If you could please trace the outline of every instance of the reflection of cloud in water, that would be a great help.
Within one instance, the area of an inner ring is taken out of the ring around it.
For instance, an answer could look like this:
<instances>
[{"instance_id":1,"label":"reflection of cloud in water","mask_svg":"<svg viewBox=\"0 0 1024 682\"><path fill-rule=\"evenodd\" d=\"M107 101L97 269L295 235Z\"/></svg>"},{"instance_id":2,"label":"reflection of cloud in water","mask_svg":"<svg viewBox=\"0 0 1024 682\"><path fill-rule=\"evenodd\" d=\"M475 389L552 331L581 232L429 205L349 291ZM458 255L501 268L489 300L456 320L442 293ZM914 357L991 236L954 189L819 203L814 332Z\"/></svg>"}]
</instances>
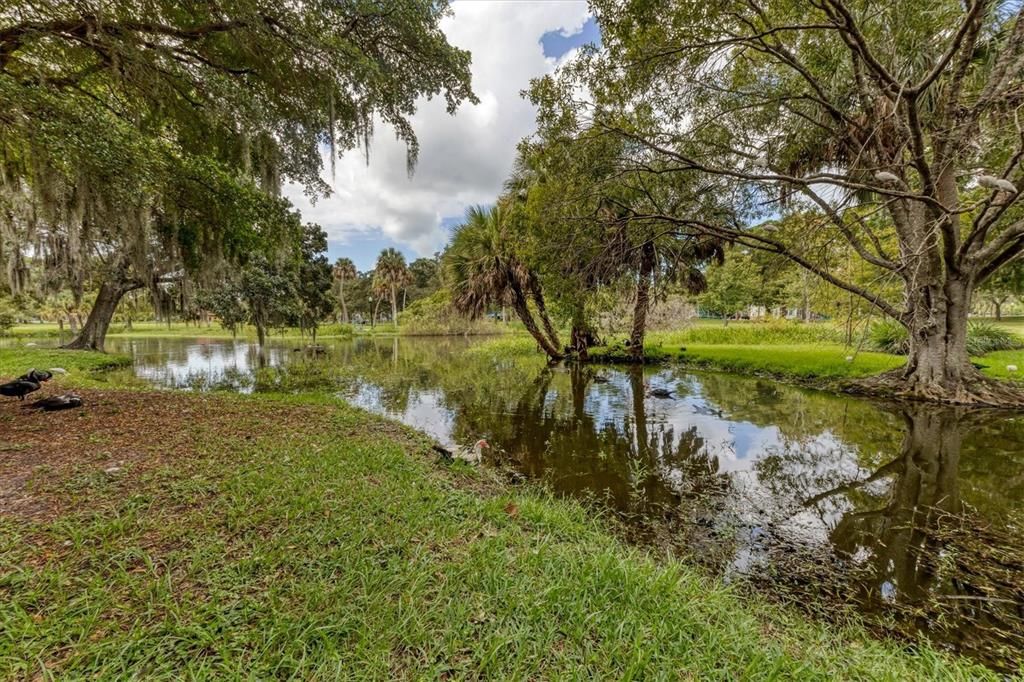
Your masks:
<instances>
[{"instance_id":1,"label":"reflection of cloud in water","mask_svg":"<svg viewBox=\"0 0 1024 682\"><path fill-rule=\"evenodd\" d=\"M393 418L428 434L442 443L451 445L455 416L443 403L444 395L441 391L411 391L407 405L404 410L389 409L380 388L368 383L361 382L354 391L344 396L351 403L367 410Z\"/></svg>"},{"instance_id":2,"label":"reflection of cloud in water","mask_svg":"<svg viewBox=\"0 0 1024 682\"><path fill-rule=\"evenodd\" d=\"M203 387L216 386L238 377L250 377L258 365L257 351L251 342L242 340L198 339L181 340L156 338L124 339L115 338L108 341L109 350L133 354L135 375L158 384L178 388ZM284 364L291 348L271 345L265 351L266 365L272 367ZM237 386L241 390L252 390L245 386Z\"/></svg>"}]
</instances>

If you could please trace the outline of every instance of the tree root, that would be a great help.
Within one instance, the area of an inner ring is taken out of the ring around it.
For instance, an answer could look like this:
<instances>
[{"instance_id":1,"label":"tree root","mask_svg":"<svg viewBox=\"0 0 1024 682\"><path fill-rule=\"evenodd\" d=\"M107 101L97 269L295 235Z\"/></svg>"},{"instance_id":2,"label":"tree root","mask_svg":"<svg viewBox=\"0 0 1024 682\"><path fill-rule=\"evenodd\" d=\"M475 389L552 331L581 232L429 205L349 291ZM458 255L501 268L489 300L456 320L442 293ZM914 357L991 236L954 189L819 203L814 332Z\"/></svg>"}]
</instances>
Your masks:
<instances>
[{"instance_id":1,"label":"tree root","mask_svg":"<svg viewBox=\"0 0 1024 682\"><path fill-rule=\"evenodd\" d=\"M965 375L963 380L953 385L919 381L913 376L907 376L904 367L877 375L844 383L842 387L843 392L879 398L888 398L955 405L1024 409L1024 385L1016 386L1009 382L986 377L972 368Z\"/></svg>"}]
</instances>

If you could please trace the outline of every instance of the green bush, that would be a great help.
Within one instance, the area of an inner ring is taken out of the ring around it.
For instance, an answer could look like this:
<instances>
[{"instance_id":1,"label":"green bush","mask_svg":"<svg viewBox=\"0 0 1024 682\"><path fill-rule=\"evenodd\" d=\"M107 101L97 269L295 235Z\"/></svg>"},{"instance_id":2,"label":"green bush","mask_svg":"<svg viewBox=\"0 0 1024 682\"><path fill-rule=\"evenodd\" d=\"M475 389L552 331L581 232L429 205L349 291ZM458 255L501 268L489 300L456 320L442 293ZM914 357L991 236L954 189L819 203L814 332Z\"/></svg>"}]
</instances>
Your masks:
<instances>
[{"instance_id":1,"label":"green bush","mask_svg":"<svg viewBox=\"0 0 1024 682\"><path fill-rule=\"evenodd\" d=\"M497 334L510 332L509 326L487 318L472 320L453 311L445 291L439 291L429 296L411 303L399 316L398 332L403 335L454 335Z\"/></svg>"},{"instance_id":2,"label":"green bush","mask_svg":"<svg viewBox=\"0 0 1024 682\"><path fill-rule=\"evenodd\" d=\"M967 346L969 354L973 356L982 355L992 352L1007 350L1015 350L1024 348L1024 339L1009 330L990 323L982 322L971 322L968 327Z\"/></svg>"},{"instance_id":3,"label":"green bush","mask_svg":"<svg viewBox=\"0 0 1024 682\"><path fill-rule=\"evenodd\" d=\"M894 320L886 319L872 324L869 333L869 344L875 350L896 355L906 355L909 351L909 336L905 327Z\"/></svg>"},{"instance_id":4,"label":"green bush","mask_svg":"<svg viewBox=\"0 0 1024 682\"><path fill-rule=\"evenodd\" d=\"M1024 339L1010 331L996 325L984 322L970 322L967 331L967 351L972 356L978 356L1000 350L1015 350L1024 348ZM883 320L872 325L869 335L869 341L873 349L891 354L904 355L909 352L909 336L907 330L900 324L892 320Z\"/></svg>"}]
</instances>

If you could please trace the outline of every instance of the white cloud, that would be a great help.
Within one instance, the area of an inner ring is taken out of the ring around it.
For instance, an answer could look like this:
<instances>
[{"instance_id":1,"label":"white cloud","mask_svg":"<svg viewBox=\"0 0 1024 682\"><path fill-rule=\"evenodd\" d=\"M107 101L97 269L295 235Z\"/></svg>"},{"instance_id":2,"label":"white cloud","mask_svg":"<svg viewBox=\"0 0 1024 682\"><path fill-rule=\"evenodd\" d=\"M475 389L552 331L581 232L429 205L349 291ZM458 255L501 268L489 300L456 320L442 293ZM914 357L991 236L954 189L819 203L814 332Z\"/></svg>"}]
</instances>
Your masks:
<instances>
[{"instance_id":1,"label":"white cloud","mask_svg":"<svg viewBox=\"0 0 1024 682\"><path fill-rule=\"evenodd\" d=\"M451 44L471 51L473 87L481 103L461 106L454 117L448 115L441 100L422 101L412 121L421 145L417 169L411 178L406 174L405 148L386 126L378 127L371 147L368 167L361 151L351 151L338 160L333 180L334 194L312 205L298 187L287 187L285 192L307 219L321 224L332 240L344 241L353 233L380 229L384 235L425 256L442 247L448 235L441 225L442 218L461 215L469 204L492 203L512 166L517 142L534 129L534 108L519 96L531 78L552 72L559 62L544 56L540 40L547 31L560 31L568 36L580 31L589 14L584 0L537 0L531 1L459 0L452 5L454 14L442 23Z\"/></svg>"}]
</instances>

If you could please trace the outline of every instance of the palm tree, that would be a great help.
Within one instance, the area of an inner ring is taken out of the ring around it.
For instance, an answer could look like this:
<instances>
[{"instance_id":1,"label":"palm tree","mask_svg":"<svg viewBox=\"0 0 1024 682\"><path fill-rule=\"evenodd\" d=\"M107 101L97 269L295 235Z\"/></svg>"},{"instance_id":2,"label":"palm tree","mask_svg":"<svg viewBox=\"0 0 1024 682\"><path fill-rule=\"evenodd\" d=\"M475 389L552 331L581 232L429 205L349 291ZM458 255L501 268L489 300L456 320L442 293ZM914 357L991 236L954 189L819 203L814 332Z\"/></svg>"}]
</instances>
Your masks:
<instances>
[{"instance_id":1,"label":"palm tree","mask_svg":"<svg viewBox=\"0 0 1024 682\"><path fill-rule=\"evenodd\" d=\"M397 292L399 288L407 286L412 279L404 257L400 252L393 248L387 248L382 251L378 258L375 270L375 279L379 279L381 287L385 288L390 298L392 313L392 322L396 325L398 312L397 299Z\"/></svg>"},{"instance_id":2,"label":"palm tree","mask_svg":"<svg viewBox=\"0 0 1024 682\"><path fill-rule=\"evenodd\" d=\"M528 297L541 302L538 308L543 311L541 290L536 276L515 253L507 224L507 209L501 203L489 209L477 206L469 209L464 223L456 228L445 256L445 269L453 294L453 308L474 318L482 315L490 305L511 305L528 331L551 358L558 359L562 357L557 340L542 332L529 308Z\"/></svg>"},{"instance_id":3,"label":"palm tree","mask_svg":"<svg viewBox=\"0 0 1024 682\"><path fill-rule=\"evenodd\" d=\"M349 318L344 293L344 286L347 281L354 280L358 274L352 261L348 258L338 258L333 268L332 272L334 281L337 283L338 299L342 310L342 323L349 324Z\"/></svg>"},{"instance_id":4,"label":"palm tree","mask_svg":"<svg viewBox=\"0 0 1024 682\"><path fill-rule=\"evenodd\" d=\"M380 303L388 296L389 290L389 285L386 279L377 272L374 272L371 282L371 301L376 298L376 303L373 308L371 316L371 328L376 324L379 313Z\"/></svg>"}]
</instances>

